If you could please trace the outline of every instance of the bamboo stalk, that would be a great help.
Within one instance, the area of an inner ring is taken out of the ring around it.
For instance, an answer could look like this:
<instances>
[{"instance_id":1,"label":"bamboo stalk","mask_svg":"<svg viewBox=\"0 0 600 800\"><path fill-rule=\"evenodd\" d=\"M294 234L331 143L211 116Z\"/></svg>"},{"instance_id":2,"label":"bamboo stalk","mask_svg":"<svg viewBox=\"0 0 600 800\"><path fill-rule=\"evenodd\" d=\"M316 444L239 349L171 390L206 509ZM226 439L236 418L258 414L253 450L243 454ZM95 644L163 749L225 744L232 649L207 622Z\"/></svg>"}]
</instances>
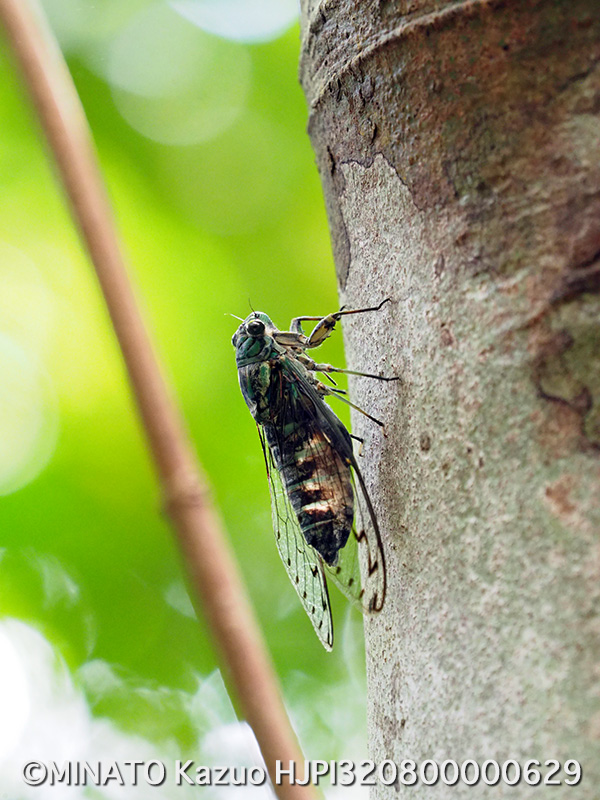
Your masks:
<instances>
[{"instance_id":1,"label":"bamboo stalk","mask_svg":"<svg viewBox=\"0 0 600 800\"><path fill-rule=\"evenodd\" d=\"M194 455L181 416L162 375L128 277L122 250L86 118L64 59L39 7L28 0L0 0L0 16L25 78L87 250L94 265L123 356L170 517L193 588L208 621L225 669L225 677L255 734L278 797L282 800L308 800L317 796L314 787L285 784L274 784L275 761L295 761L300 768L303 758L282 701L277 679L218 516L211 502L206 481Z\"/></svg>"}]
</instances>

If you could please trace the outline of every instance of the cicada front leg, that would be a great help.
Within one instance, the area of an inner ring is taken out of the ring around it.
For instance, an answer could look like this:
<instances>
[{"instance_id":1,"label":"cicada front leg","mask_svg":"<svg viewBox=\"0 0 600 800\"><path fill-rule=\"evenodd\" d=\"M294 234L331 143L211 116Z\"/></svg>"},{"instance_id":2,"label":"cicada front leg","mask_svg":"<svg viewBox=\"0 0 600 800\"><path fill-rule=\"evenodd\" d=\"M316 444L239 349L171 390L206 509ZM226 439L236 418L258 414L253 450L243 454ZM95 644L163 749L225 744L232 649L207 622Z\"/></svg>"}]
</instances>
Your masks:
<instances>
[{"instance_id":1,"label":"cicada front leg","mask_svg":"<svg viewBox=\"0 0 600 800\"><path fill-rule=\"evenodd\" d=\"M307 338L306 349L316 347L323 343L329 336L342 316L351 314L362 313L380 310L386 302L391 302L391 298L386 298L376 307L344 310L343 306L339 311L323 317L313 316L306 316L294 318L291 323L290 327L292 331L303 335L302 322L307 321L317 321L317 324Z\"/></svg>"}]
</instances>

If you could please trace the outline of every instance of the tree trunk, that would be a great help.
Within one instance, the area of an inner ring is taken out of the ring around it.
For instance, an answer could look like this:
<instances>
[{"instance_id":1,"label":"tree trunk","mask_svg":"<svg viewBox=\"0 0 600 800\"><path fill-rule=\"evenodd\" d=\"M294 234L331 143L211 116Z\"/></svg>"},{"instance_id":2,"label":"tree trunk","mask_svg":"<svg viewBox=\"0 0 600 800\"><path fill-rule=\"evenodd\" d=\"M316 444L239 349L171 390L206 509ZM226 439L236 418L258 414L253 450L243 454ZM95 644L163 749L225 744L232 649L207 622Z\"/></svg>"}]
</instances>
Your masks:
<instances>
[{"instance_id":1,"label":"tree trunk","mask_svg":"<svg viewBox=\"0 0 600 800\"><path fill-rule=\"evenodd\" d=\"M552 797L596 798L600 781L600 199L600 16L597 0L481 0L474 2L407 0L304 0L301 78L310 108L309 128L325 192L342 302L357 307L394 299L377 313L348 318L345 330L348 363L353 368L402 375L403 383L380 385L358 377L352 384L353 401L386 422L387 439L361 415L354 415L355 430L366 439L361 463L378 512L387 556L388 594L383 612L367 622L372 759L498 760L538 759L546 776L545 760L580 760L584 777L576 789L566 786L564 768L553 777ZM517 786L494 789L436 785L436 797L531 796L523 777ZM399 796L429 797L430 788L419 781ZM378 786L374 797L397 797L399 787Z\"/></svg>"}]
</instances>

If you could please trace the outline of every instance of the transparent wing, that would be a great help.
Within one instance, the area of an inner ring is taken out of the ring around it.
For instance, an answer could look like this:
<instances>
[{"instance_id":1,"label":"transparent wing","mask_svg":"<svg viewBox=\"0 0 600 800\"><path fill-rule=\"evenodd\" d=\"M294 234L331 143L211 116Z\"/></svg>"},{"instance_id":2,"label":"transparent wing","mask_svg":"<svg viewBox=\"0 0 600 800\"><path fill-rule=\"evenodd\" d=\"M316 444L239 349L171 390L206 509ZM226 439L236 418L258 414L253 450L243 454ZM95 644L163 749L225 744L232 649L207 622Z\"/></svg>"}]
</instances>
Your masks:
<instances>
[{"instance_id":1,"label":"transparent wing","mask_svg":"<svg viewBox=\"0 0 600 800\"><path fill-rule=\"evenodd\" d=\"M386 592L386 573L384 556L378 524L360 471L354 460L353 467L355 478L353 482L355 500L354 504L355 514L352 532L347 543L339 554L338 564L324 567L337 586L355 606L365 613L376 613L382 609Z\"/></svg>"},{"instance_id":2,"label":"transparent wing","mask_svg":"<svg viewBox=\"0 0 600 800\"><path fill-rule=\"evenodd\" d=\"M323 432L334 449L347 466L351 467L353 472L354 510L354 520L351 534L345 546L340 550L337 563L333 566L325 565L326 570L341 591L364 612L373 613L382 610L386 592L386 573L382 542L376 517L364 481L353 452L350 438L342 423L311 382L301 379L302 374L295 361L289 360L289 367L295 375L300 391L297 402L302 406L305 414L304 424L309 433L309 438L314 438L311 429ZM336 473L332 465L331 474ZM340 489L343 481L340 477Z\"/></svg>"},{"instance_id":3,"label":"transparent wing","mask_svg":"<svg viewBox=\"0 0 600 800\"><path fill-rule=\"evenodd\" d=\"M271 494L273 521L277 547L285 568L305 610L308 615L319 638L326 650L331 651L333 644L333 625L327 585L321 557L306 541L302 533L295 513L291 505L261 428L257 426L265 458Z\"/></svg>"}]
</instances>

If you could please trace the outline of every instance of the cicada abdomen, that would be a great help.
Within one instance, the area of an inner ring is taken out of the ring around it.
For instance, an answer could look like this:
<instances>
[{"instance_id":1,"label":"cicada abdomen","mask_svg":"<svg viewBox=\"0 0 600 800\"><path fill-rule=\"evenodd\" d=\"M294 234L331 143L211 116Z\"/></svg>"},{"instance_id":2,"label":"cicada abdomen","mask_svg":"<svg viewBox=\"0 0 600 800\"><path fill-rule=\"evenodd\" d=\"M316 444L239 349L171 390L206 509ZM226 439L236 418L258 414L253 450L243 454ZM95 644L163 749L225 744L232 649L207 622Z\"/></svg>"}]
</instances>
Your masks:
<instances>
[{"instance_id":1,"label":"cicada abdomen","mask_svg":"<svg viewBox=\"0 0 600 800\"><path fill-rule=\"evenodd\" d=\"M345 546L351 531L354 517L354 495L351 477L350 466L333 446L324 433L295 411L280 428L270 424L264 426L265 437L305 539L320 555L328 566L336 565L339 550Z\"/></svg>"}]
</instances>

